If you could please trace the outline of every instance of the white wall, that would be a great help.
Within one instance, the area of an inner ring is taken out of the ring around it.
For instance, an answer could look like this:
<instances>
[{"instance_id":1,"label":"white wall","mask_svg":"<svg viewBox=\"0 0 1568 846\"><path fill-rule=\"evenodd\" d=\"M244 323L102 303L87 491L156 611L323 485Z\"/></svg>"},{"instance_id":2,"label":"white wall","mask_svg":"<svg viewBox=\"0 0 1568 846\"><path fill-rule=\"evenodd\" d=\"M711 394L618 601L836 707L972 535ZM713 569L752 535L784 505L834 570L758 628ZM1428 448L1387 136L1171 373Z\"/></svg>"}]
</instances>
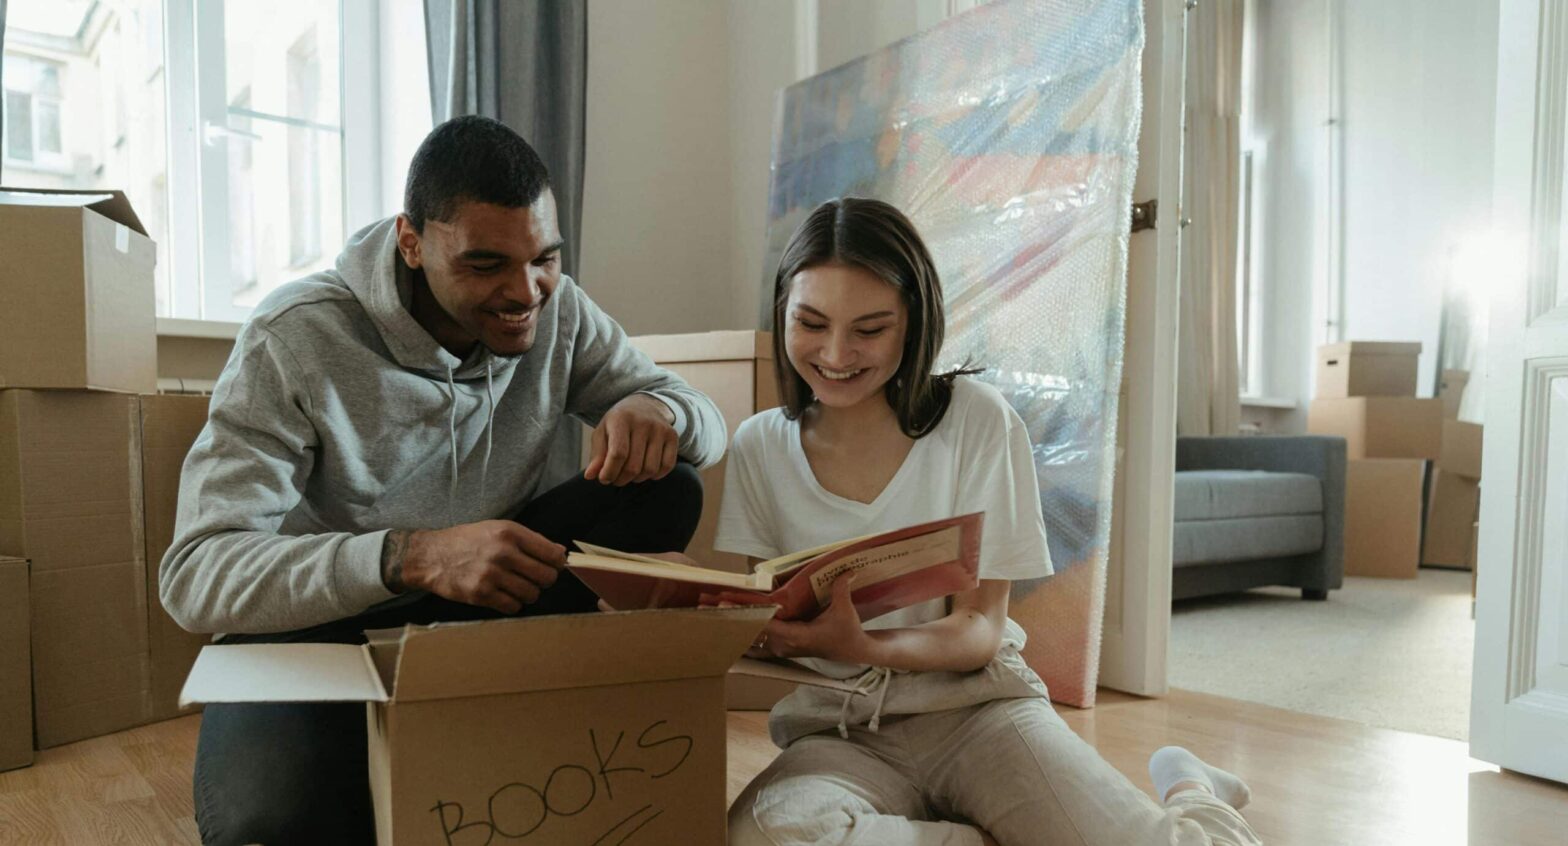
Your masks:
<instances>
[{"instance_id":1,"label":"white wall","mask_svg":"<svg viewBox=\"0 0 1568 846\"><path fill-rule=\"evenodd\" d=\"M731 314L725 285L731 269L731 206L728 8L723 4L691 0L649 3L638 0L597 0L589 4L586 151L582 233L564 233L581 241L582 287L632 334L698 331L725 327Z\"/></svg>"},{"instance_id":2,"label":"white wall","mask_svg":"<svg viewBox=\"0 0 1568 846\"><path fill-rule=\"evenodd\" d=\"M811 9L800 2L749 2L738 0L730 5L729 27L730 39L731 200L730 269L726 281L730 308L726 328L756 328L764 299L762 284L765 272L767 204L770 181L771 150L781 91L786 86L815 72L814 42L806 31L811 23Z\"/></svg>"},{"instance_id":3,"label":"white wall","mask_svg":"<svg viewBox=\"0 0 1568 846\"><path fill-rule=\"evenodd\" d=\"M1462 0L1257 0L1253 5L1257 62L1243 141L1255 147L1255 277L1262 289L1265 368L1259 394L1297 400L1298 408L1275 421L1285 431L1303 431L1312 389L1316 346L1330 339L1423 341L1418 391L1432 395L1443 289L1454 245L1484 228L1490 203L1497 22L1497 3ZM1335 295L1341 297L1342 326L1329 325Z\"/></svg>"},{"instance_id":4,"label":"white wall","mask_svg":"<svg viewBox=\"0 0 1568 846\"><path fill-rule=\"evenodd\" d=\"M1243 146L1254 151L1253 276L1260 301L1264 360L1257 394L1300 401L1300 411L1280 415L1276 425L1287 432L1304 430L1305 404L1311 389L1311 350L1322 340L1321 315L1314 315L1314 304L1322 302L1327 270L1328 137L1324 122L1329 111L1327 19L1323 0L1259 0L1247 8L1255 12L1256 64L1251 87L1252 101L1244 105Z\"/></svg>"},{"instance_id":5,"label":"white wall","mask_svg":"<svg viewBox=\"0 0 1568 846\"><path fill-rule=\"evenodd\" d=\"M823 0L818 4L817 51L817 70L827 70L860 57L870 51L895 42L943 21L950 13L972 7L974 3L956 4L946 0L878 0L872 3L861 0Z\"/></svg>"},{"instance_id":6,"label":"white wall","mask_svg":"<svg viewBox=\"0 0 1568 846\"><path fill-rule=\"evenodd\" d=\"M1454 247L1481 234L1487 226L1491 199L1498 4L1471 0L1385 0L1375 3L1345 3L1342 29L1345 202L1344 229L1345 338L1422 341L1418 388L1422 396L1433 395L1444 286L1450 281Z\"/></svg>"},{"instance_id":7,"label":"white wall","mask_svg":"<svg viewBox=\"0 0 1568 846\"><path fill-rule=\"evenodd\" d=\"M769 167L778 92L791 83L907 36L975 4L972 0L795 0L784 2L681 0L595 0L589 6L589 68L581 282L592 297L633 334L687 332L756 327L761 305Z\"/></svg>"}]
</instances>

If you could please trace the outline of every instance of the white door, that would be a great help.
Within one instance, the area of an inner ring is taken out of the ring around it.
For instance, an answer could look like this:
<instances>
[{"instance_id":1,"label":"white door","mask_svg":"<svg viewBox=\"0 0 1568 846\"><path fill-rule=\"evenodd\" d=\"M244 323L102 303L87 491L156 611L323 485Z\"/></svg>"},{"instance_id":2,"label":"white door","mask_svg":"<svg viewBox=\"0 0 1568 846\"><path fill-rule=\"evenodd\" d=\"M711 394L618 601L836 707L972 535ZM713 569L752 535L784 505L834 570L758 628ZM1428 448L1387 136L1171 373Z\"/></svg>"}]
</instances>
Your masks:
<instances>
[{"instance_id":1,"label":"white door","mask_svg":"<svg viewBox=\"0 0 1568 846\"><path fill-rule=\"evenodd\" d=\"M1564 272L1563 223L1565 116L1568 112L1568 4L1535 0L1501 0L1493 220L1504 248L1497 252L1487 356L1484 461L1470 755L1513 770L1568 783L1568 273Z\"/></svg>"},{"instance_id":2,"label":"white door","mask_svg":"<svg viewBox=\"0 0 1568 846\"><path fill-rule=\"evenodd\" d=\"M1134 202L1158 199L1157 225L1132 235L1129 260L1124 376L1118 426L1119 452L1099 680L1102 686L1143 695L1162 695L1167 689L1166 663L1170 621L1172 557L1172 522L1179 303L1179 261L1186 25L1184 0L1144 0L1146 39L1142 68L1143 106Z\"/></svg>"}]
</instances>

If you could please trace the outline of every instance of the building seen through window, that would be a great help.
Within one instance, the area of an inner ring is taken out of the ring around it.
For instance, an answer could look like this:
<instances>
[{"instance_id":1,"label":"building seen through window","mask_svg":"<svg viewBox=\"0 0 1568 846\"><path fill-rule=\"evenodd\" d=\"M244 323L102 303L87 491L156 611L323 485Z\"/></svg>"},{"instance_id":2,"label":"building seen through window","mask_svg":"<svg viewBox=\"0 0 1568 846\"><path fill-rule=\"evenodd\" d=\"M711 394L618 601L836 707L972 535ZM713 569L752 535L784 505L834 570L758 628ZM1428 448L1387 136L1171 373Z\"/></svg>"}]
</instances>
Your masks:
<instances>
[{"instance_id":1,"label":"building seen through window","mask_svg":"<svg viewBox=\"0 0 1568 846\"><path fill-rule=\"evenodd\" d=\"M3 58L4 120L0 127L4 185L58 189L117 189L125 192L157 247L157 314L184 318L239 319L277 285L329 266L345 235L340 3L313 0L8 0ZM190 43L169 44L170 33L185 33Z\"/></svg>"}]
</instances>

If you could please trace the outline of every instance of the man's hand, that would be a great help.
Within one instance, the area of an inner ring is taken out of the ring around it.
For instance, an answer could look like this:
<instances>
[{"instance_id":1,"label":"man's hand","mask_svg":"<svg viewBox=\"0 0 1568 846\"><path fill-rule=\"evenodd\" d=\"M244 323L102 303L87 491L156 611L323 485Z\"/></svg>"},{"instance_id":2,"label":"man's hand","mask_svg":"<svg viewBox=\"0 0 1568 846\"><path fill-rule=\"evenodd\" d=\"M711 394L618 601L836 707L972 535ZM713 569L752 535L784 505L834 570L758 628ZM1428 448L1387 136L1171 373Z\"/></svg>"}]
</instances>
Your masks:
<instances>
[{"instance_id":1,"label":"man's hand","mask_svg":"<svg viewBox=\"0 0 1568 846\"><path fill-rule=\"evenodd\" d=\"M662 478L674 468L677 459L678 437L673 425L674 415L663 402L647 394L631 394L613 406L592 432L590 459L584 474L584 479L596 479L602 484L622 485Z\"/></svg>"},{"instance_id":2,"label":"man's hand","mask_svg":"<svg viewBox=\"0 0 1568 846\"><path fill-rule=\"evenodd\" d=\"M538 600L543 590L554 584L565 561L566 548L513 521L491 520L439 530L389 532L383 548L382 575L387 587L395 592L422 590L462 603L486 607L509 615Z\"/></svg>"}]
</instances>

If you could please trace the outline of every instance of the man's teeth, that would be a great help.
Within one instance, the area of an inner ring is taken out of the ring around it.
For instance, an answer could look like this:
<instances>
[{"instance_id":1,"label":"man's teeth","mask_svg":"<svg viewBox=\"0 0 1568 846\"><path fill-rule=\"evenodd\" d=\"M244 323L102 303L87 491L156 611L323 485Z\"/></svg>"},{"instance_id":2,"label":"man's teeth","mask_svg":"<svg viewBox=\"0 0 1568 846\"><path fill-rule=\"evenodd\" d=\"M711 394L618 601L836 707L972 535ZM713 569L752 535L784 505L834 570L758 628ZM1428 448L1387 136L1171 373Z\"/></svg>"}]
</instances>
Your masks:
<instances>
[{"instance_id":1,"label":"man's teeth","mask_svg":"<svg viewBox=\"0 0 1568 846\"><path fill-rule=\"evenodd\" d=\"M828 369L818 365L817 368L820 373L827 378L834 380L846 380L852 378L862 372L863 369L852 370L848 371L837 371Z\"/></svg>"}]
</instances>

